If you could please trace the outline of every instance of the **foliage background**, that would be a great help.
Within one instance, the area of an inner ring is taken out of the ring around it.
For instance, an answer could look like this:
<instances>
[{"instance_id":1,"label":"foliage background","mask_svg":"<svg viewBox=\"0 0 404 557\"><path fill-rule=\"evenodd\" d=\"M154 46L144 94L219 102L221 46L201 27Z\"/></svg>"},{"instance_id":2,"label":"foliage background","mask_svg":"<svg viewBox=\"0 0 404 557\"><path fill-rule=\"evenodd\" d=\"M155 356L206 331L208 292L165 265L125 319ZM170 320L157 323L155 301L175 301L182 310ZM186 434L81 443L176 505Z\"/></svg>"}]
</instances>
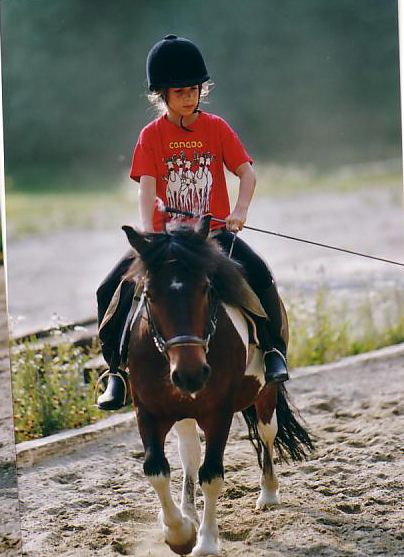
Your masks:
<instances>
[{"instance_id":1,"label":"foliage background","mask_svg":"<svg viewBox=\"0 0 404 557\"><path fill-rule=\"evenodd\" d=\"M321 0L222 0L186 0L1 0L5 144L7 187L17 189L80 189L114 183L115 178L127 173L134 143L142 126L154 116L145 97L145 57L152 44L170 32L193 39L202 49L215 87L208 109L225 117L241 135L256 160L290 164L310 164L322 167L401 157L400 142L397 0L340 0L336 2Z\"/></svg>"}]
</instances>

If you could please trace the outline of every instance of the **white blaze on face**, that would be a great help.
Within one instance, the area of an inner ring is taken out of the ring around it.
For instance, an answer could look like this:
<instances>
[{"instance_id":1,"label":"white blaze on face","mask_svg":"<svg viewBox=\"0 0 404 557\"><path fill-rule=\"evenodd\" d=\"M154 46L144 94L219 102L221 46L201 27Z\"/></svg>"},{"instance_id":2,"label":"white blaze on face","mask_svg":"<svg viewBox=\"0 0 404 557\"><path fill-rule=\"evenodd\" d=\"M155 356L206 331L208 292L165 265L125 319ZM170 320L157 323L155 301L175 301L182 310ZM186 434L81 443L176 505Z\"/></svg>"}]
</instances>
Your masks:
<instances>
[{"instance_id":1,"label":"white blaze on face","mask_svg":"<svg viewBox=\"0 0 404 557\"><path fill-rule=\"evenodd\" d=\"M174 277L170 285L170 288L178 291L179 290L183 288L183 283L179 281L178 281L176 277Z\"/></svg>"}]
</instances>

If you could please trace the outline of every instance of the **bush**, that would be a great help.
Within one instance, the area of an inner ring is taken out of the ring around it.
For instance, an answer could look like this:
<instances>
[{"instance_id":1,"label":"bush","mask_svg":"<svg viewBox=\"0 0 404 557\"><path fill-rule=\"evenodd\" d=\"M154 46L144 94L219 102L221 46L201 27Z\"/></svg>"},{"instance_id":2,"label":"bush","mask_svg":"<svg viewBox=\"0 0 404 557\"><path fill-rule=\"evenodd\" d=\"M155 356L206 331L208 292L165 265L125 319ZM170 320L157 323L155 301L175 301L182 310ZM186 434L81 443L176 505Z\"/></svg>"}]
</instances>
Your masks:
<instances>
[{"instance_id":1,"label":"bush","mask_svg":"<svg viewBox=\"0 0 404 557\"><path fill-rule=\"evenodd\" d=\"M94 391L95 381L92 375L88 385L84 385L83 372L85 364L89 360L89 355L86 350L65 342L56 346L46 343L39 350L34 337L13 349L11 358L13 385L13 397L16 440L18 442L50 435L64 429L77 428L94 422L103 415L94 405Z\"/></svg>"}]
</instances>

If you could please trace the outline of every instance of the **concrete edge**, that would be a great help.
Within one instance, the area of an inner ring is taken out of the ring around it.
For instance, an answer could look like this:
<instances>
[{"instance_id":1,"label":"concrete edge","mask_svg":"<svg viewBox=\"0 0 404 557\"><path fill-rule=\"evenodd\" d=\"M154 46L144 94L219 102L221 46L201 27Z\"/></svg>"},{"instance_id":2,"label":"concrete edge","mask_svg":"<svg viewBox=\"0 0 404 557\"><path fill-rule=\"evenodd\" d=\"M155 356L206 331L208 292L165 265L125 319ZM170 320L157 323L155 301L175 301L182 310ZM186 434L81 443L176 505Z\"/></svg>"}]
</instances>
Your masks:
<instances>
[{"instance_id":1,"label":"concrete edge","mask_svg":"<svg viewBox=\"0 0 404 557\"><path fill-rule=\"evenodd\" d=\"M109 435L129 429L135 426L135 416L133 411L122 414L116 414L90 425L77 429L67 430L44 438L26 441L16 444L17 468L23 468L32 466L45 458L67 454L76 450L80 447L102 436Z\"/></svg>"},{"instance_id":2,"label":"concrete edge","mask_svg":"<svg viewBox=\"0 0 404 557\"><path fill-rule=\"evenodd\" d=\"M94 424L77 429L64 431L44 438L16 444L17 464L18 468L30 467L44 459L53 456L60 456L74 451L89 442L93 441L102 436L130 429L135 425L135 418L134 411L122 414L115 414ZM329 372L343 368L357 366L372 362L376 362L380 360L393 359L404 355L404 343L345 358L336 362L320 365L297 368L293 370L292 378L296 381L315 374Z\"/></svg>"}]
</instances>

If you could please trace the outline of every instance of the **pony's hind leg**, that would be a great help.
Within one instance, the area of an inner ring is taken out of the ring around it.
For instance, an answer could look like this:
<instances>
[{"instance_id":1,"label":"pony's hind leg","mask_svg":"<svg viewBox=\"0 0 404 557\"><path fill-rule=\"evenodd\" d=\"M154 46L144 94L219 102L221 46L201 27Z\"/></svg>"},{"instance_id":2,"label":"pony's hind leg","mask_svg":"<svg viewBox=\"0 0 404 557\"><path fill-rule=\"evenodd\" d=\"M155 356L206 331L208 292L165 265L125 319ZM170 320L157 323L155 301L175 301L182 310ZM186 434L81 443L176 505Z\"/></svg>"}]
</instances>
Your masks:
<instances>
[{"instance_id":1,"label":"pony's hind leg","mask_svg":"<svg viewBox=\"0 0 404 557\"><path fill-rule=\"evenodd\" d=\"M173 500L170 489L170 468L164 453L164 444L166 435L173 424L158 420L138 408L137 416L139 429L145 449L144 471L155 491L161 503L161 511L160 515L166 542L174 552L181 555L190 553L196 542L196 529L192 520L188 517L183 515L180 509Z\"/></svg>"},{"instance_id":2,"label":"pony's hind leg","mask_svg":"<svg viewBox=\"0 0 404 557\"><path fill-rule=\"evenodd\" d=\"M260 420L258 420L258 431L265 448L263 452L263 467L260 480L261 491L256 503L256 509L266 509L269 505L280 504L279 490L279 484L273 462L273 445L277 432L277 421L276 414L274 411L270 423L264 423Z\"/></svg>"},{"instance_id":3,"label":"pony's hind leg","mask_svg":"<svg viewBox=\"0 0 404 557\"><path fill-rule=\"evenodd\" d=\"M276 412L277 392L277 387L267 385L261 392L255 405L256 413L256 422L259 436L262 443L262 451L263 455L262 464L262 470L260 480L261 491L256 504L256 509L265 509L268 505L280 504L279 489L279 483L277 478L273 461L273 448L278 429Z\"/></svg>"},{"instance_id":4,"label":"pony's hind leg","mask_svg":"<svg viewBox=\"0 0 404 557\"><path fill-rule=\"evenodd\" d=\"M196 509L195 504L196 484L197 476L201 458L201 446L196 426L196 421L193 419L183 419L175 424L175 428L178 438L178 447L183 469L183 482L181 504L181 509L184 515L188 516L199 525L199 518Z\"/></svg>"}]
</instances>

